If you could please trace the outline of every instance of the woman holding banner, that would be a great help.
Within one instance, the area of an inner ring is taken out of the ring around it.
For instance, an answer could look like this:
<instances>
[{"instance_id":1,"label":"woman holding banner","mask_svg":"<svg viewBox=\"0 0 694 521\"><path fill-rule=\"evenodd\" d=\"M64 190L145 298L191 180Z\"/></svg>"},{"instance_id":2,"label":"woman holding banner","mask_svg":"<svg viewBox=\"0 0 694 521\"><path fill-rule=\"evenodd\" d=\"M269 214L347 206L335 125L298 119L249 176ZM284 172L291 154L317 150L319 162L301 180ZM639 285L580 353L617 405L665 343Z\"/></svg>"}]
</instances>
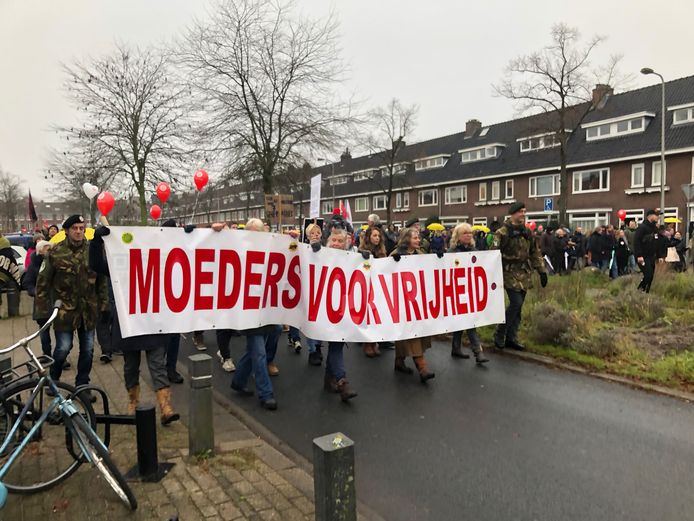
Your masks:
<instances>
[{"instance_id":1,"label":"woman holding banner","mask_svg":"<svg viewBox=\"0 0 694 521\"><path fill-rule=\"evenodd\" d=\"M246 351L238 361L236 365L236 371L232 379L231 388L242 396L252 396L254 392L247 388L247 382L253 372L256 390L262 407L268 410L276 410L277 406L268 369L268 362L266 348L268 341L276 328L273 324L259 327L241 331L246 337ZM254 218L248 221L245 227L246 231L264 232L264 224L260 219ZM213 223L212 229L218 232L229 227L224 223Z\"/></svg>"},{"instance_id":2,"label":"woman holding banner","mask_svg":"<svg viewBox=\"0 0 694 521\"><path fill-rule=\"evenodd\" d=\"M423 337L397 341L395 343L395 356L394 371L412 375L413 370L405 364L406 357L412 357L419 373L421 382L425 383L429 380L435 378L435 373L429 370L424 355L425 351L431 347L431 337ZM396 248L391 254L392 259L399 263L401 256L425 254L420 247L420 234L418 229L414 227L410 227L403 232Z\"/></svg>"},{"instance_id":3,"label":"woman holding banner","mask_svg":"<svg viewBox=\"0 0 694 521\"><path fill-rule=\"evenodd\" d=\"M368 227L360 237L360 241L359 250L375 258L383 258L387 256L385 245L385 240L383 232L381 228L374 225ZM364 353L368 358L372 358L382 355L378 343L362 343Z\"/></svg>"},{"instance_id":4,"label":"woman holding banner","mask_svg":"<svg viewBox=\"0 0 694 521\"><path fill-rule=\"evenodd\" d=\"M315 366L321 366L323 361L322 347L320 341L307 338L308 352L308 364ZM308 224L308 225L305 229L305 240L311 245L316 244L320 245L322 237L322 229L316 222Z\"/></svg>"},{"instance_id":5,"label":"woman holding banner","mask_svg":"<svg viewBox=\"0 0 694 521\"><path fill-rule=\"evenodd\" d=\"M476 251L474 235L472 228L468 223L461 223L454 228L451 238L448 253L469 252ZM474 327L466 330L472 351L475 357L477 365L481 365L490 361L482 355L481 338ZM462 338L463 330L454 332L452 342L451 356L457 358L468 359L470 356L462 352Z\"/></svg>"}]
</instances>

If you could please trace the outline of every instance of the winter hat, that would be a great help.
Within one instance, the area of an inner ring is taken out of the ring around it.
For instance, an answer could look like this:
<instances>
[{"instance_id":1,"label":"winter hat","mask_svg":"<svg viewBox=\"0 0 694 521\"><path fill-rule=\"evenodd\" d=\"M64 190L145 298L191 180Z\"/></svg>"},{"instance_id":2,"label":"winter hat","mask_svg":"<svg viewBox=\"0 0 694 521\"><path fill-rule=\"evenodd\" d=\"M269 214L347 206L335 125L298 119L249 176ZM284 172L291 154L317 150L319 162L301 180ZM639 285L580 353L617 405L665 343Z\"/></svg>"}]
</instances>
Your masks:
<instances>
[{"instance_id":1,"label":"winter hat","mask_svg":"<svg viewBox=\"0 0 694 521\"><path fill-rule=\"evenodd\" d=\"M412 217L405 222L405 227L409 228L410 227L419 222L419 219L416 217Z\"/></svg>"},{"instance_id":2,"label":"winter hat","mask_svg":"<svg viewBox=\"0 0 694 521\"><path fill-rule=\"evenodd\" d=\"M654 209L650 209L646 211L646 217L653 215L659 216L660 214L660 212L658 210Z\"/></svg>"},{"instance_id":3,"label":"winter hat","mask_svg":"<svg viewBox=\"0 0 694 521\"><path fill-rule=\"evenodd\" d=\"M56 232L60 231L59 230L59 227L57 225L53 224L48 227L48 231L52 230L51 229L51 228L55 228Z\"/></svg>"},{"instance_id":4,"label":"winter hat","mask_svg":"<svg viewBox=\"0 0 694 521\"><path fill-rule=\"evenodd\" d=\"M85 222L83 217L80 215L75 214L70 216L64 221L63 225L63 229L67 231L68 230L75 224L82 223L82 224Z\"/></svg>"},{"instance_id":5,"label":"winter hat","mask_svg":"<svg viewBox=\"0 0 694 521\"><path fill-rule=\"evenodd\" d=\"M525 208L526 207L524 203L522 202L516 202L512 204L511 205L509 209L509 215L512 215L517 212Z\"/></svg>"},{"instance_id":6,"label":"winter hat","mask_svg":"<svg viewBox=\"0 0 694 521\"><path fill-rule=\"evenodd\" d=\"M41 240L37 242L36 247L36 251L38 252L42 250L45 246L52 247L53 245L49 241L43 240Z\"/></svg>"}]
</instances>

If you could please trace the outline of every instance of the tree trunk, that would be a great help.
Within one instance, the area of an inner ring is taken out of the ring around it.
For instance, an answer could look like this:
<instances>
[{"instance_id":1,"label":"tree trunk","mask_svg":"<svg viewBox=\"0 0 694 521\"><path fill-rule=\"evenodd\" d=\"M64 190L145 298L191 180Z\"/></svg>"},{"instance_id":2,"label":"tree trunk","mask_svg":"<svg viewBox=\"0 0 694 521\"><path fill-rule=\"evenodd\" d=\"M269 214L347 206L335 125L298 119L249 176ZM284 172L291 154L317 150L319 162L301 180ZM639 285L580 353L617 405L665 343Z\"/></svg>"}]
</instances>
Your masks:
<instances>
[{"instance_id":1,"label":"tree trunk","mask_svg":"<svg viewBox=\"0 0 694 521\"><path fill-rule=\"evenodd\" d=\"M138 195L140 214L140 225L145 226L147 225L147 212L146 199L144 183L142 180L137 187L138 191Z\"/></svg>"}]
</instances>

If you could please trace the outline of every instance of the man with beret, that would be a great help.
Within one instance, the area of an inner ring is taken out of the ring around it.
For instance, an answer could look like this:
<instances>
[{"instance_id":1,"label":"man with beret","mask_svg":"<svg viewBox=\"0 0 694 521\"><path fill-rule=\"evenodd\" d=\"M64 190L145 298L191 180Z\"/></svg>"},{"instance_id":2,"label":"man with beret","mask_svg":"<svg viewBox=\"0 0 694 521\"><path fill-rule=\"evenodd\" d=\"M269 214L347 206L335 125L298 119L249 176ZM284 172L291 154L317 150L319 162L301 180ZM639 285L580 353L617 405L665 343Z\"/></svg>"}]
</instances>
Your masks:
<instances>
[{"instance_id":1,"label":"man with beret","mask_svg":"<svg viewBox=\"0 0 694 521\"><path fill-rule=\"evenodd\" d=\"M60 379L65 361L72 347L74 333L77 333L79 344L79 357L75 385L79 386L89 384L92 365L95 328L98 320L109 321L109 311L108 290L106 279L89 268L89 251L85 235L85 221L81 215L72 215L62 224L67 238L55 246L45 257L39 271L36 288L35 304L37 318L49 318L53 302L59 299L63 304L54 323L56 344L53 356L55 361L50 369L51 377L56 381Z\"/></svg>"},{"instance_id":2,"label":"man with beret","mask_svg":"<svg viewBox=\"0 0 694 521\"><path fill-rule=\"evenodd\" d=\"M634 255L642 273L642 279L638 287L639 290L649 293L655 272L655 267L658 249L659 236L657 224L659 211L651 209L646 212L646 219L639 225L634 234Z\"/></svg>"},{"instance_id":3,"label":"man with beret","mask_svg":"<svg viewBox=\"0 0 694 521\"><path fill-rule=\"evenodd\" d=\"M541 286L545 287L548 279L544 263L537 242L534 238L532 232L525 225L526 212L524 203L518 202L512 204L509 210L509 217L496 232L492 244L492 249L499 249L501 253L504 278L504 284L509 300L509 305L506 310L505 323L497 326L495 337L495 346L500 349L509 348L522 351L526 349L518 340L517 335L521 320L522 306L528 289L532 288L532 273L534 269L540 274Z\"/></svg>"}]
</instances>

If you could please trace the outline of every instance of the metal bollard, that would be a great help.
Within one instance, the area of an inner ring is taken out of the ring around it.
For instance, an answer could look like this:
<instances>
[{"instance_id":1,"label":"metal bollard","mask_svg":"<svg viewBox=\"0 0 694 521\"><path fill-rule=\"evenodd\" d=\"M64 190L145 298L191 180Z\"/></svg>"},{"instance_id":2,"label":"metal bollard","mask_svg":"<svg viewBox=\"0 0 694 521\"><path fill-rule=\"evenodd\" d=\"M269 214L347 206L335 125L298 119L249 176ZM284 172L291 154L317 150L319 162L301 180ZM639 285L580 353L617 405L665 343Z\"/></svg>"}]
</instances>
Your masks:
<instances>
[{"instance_id":1,"label":"metal bollard","mask_svg":"<svg viewBox=\"0 0 694 521\"><path fill-rule=\"evenodd\" d=\"M313 439L313 448L314 480L315 502L315 521L357 521L357 511L354 472L354 442L340 432Z\"/></svg>"},{"instance_id":2,"label":"metal bollard","mask_svg":"<svg viewBox=\"0 0 694 521\"><path fill-rule=\"evenodd\" d=\"M139 477L144 481L156 481L159 470L157 441L156 420L156 414L154 405L148 403L144 403L137 406L135 416L137 448L138 470Z\"/></svg>"},{"instance_id":3,"label":"metal bollard","mask_svg":"<svg viewBox=\"0 0 694 521\"><path fill-rule=\"evenodd\" d=\"M189 452L190 456L211 453L214 449L213 403L212 386L212 358L205 354L190 355L190 387Z\"/></svg>"}]
</instances>

